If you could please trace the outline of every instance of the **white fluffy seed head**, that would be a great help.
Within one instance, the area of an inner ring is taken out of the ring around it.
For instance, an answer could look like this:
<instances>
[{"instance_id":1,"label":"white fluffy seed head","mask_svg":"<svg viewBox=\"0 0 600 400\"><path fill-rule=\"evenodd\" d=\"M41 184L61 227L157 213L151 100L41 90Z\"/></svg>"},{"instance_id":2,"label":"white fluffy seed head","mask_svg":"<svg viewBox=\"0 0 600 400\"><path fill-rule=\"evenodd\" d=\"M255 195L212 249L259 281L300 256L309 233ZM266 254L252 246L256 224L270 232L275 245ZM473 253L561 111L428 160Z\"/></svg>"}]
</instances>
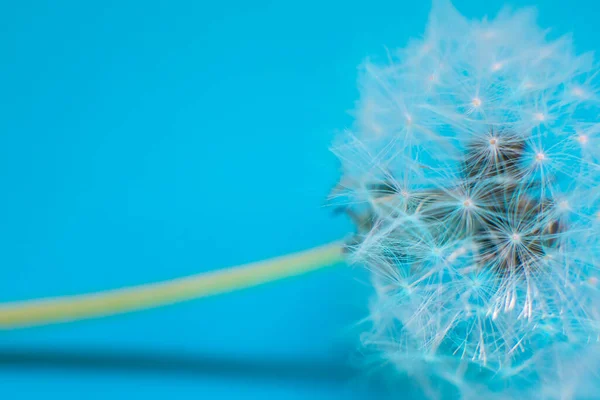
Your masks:
<instances>
[{"instance_id":1,"label":"white fluffy seed head","mask_svg":"<svg viewBox=\"0 0 600 400\"><path fill-rule=\"evenodd\" d=\"M580 382L591 375L568 373L580 351L593 366L600 362L597 341L600 336L599 284L600 236L600 128L593 59L589 54L577 55L568 36L550 40L535 22L533 10L503 11L495 19L478 21L465 19L446 0L435 1L424 37L393 53L388 63L364 63L360 80L361 92L355 128L342 135L334 148L343 164L345 196L361 223L348 256L369 267L378 293L373 306L373 331L366 340L401 371L414 373L421 365L467 397L503 386L502 396L526 396L525 389L549 398L565 396L565 388L588 387L594 382Z\"/></svg>"}]
</instances>

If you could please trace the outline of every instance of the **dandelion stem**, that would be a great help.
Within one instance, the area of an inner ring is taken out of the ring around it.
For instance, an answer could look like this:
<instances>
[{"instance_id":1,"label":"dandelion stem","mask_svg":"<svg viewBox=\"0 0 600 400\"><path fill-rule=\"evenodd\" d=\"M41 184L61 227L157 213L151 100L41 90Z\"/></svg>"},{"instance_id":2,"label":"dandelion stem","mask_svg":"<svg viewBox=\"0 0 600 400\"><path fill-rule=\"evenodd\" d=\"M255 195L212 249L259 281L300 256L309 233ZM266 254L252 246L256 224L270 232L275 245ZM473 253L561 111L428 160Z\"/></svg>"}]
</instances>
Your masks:
<instances>
[{"instance_id":1,"label":"dandelion stem","mask_svg":"<svg viewBox=\"0 0 600 400\"><path fill-rule=\"evenodd\" d=\"M343 260L342 244L338 241L330 244L299 252L266 260L166 281L87 294L30 300L0 304L0 329L4 330L74 321L107 316L166 305L233 291L255 286L280 279L299 275L337 264Z\"/></svg>"}]
</instances>

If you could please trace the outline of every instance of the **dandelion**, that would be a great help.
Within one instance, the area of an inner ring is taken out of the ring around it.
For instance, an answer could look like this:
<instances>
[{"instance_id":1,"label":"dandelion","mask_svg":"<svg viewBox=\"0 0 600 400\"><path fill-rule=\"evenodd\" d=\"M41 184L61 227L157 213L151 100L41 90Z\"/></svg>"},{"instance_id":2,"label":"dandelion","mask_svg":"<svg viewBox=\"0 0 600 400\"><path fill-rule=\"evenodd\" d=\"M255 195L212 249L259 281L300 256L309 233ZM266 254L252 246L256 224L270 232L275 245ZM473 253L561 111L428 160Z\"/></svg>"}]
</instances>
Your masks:
<instances>
[{"instance_id":1,"label":"dandelion","mask_svg":"<svg viewBox=\"0 0 600 400\"><path fill-rule=\"evenodd\" d=\"M532 10L504 11L492 20L472 21L461 16L447 0L435 0L425 35L391 55L389 64L365 63L362 69L360 98L355 128L341 135L333 149L342 162L343 175L333 197L347 199L342 209L356 223L356 234L342 244L337 242L314 249L248 265L156 283L98 293L0 304L0 330L112 315L245 288L337 264L344 259L367 266L371 273L376 295L372 305L372 328L364 343L400 372L411 374L429 397L440 398L449 393L468 398L591 398L600 387L594 374L600 366L600 189L600 126L595 64L590 54L576 55L569 37L551 38L535 24Z\"/></svg>"},{"instance_id":2,"label":"dandelion","mask_svg":"<svg viewBox=\"0 0 600 400\"><path fill-rule=\"evenodd\" d=\"M591 55L575 55L569 38L550 39L535 23L533 10L504 11L492 20L474 21L462 17L448 1L435 1L424 37L395 53L388 64L365 63L361 79L362 94L355 129L344 133L333 149L342 161L349 208L363 222L347 247L350 259L371 269L377 296L372 308L373 330L364 341L400 371L418 376L427 394L435 398L450 387L465 397L521 397L568 398L584 396L596 387L592 374L599 361L600 309L598 294L599 159L598 134L600 127L594 85L595 71ZM411 121L400 118L409 110ZM376 188L387 187L384 197Z\"/></svg>"}]
</instances>

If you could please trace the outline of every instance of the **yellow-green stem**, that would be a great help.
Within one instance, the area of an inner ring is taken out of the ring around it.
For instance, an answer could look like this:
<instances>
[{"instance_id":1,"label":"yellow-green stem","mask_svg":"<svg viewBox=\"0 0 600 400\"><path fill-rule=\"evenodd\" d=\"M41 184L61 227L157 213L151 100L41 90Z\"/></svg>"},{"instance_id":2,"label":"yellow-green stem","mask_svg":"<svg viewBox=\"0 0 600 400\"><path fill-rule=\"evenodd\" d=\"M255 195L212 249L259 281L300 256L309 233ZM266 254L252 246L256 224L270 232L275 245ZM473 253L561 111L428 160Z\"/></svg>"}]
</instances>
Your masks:
<instances>
[{"instance_id":1,"label":"yellow-green stem","mask_svg":"<svg viewBox=\"0 0 600 400\"><path fill-rule=\"evenodd\" d=\"M343 260L342 243L336 242L331 244L267 260L166 281L107 291L87 294L31 300L0 304L0 329L11 329L66 322L112 315L156 307L242 289L284 278L298 275L337 264Z\"/></svg>"}]
</instances>

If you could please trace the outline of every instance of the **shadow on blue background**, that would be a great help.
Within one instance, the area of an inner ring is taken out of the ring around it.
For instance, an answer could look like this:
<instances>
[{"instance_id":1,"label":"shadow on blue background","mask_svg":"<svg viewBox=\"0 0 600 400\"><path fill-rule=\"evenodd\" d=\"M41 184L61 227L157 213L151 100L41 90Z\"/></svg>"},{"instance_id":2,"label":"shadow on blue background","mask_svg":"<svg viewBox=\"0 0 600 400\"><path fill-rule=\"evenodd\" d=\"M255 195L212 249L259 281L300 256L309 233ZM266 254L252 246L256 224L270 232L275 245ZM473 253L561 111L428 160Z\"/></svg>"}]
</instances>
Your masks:
<instances>
[{"instance_id":1,"label":"shadow on blue background","mask_svg":"<svg viewBox=\"0 0 600 400\"><path fill-rule=\"evenodd\" d=\"M408 38L423 33L430 3L406 1L307 2L234 2L181 1L117 2L36 1L4 2L0 7L0 110L1 256L0 299L4 301L80 293L161 280L275 256L338 239L352 228L347 220L334 218L322 202L337 178L337 162L327 149L336 132L353 124L349 111L357 98L356 67L366 57L405 44ZM369 291L365 272L343 266L231 294L123 316L64 325L0 333L0 396L11 398L299 398L374 398L374 394L361 386L348 362L358 345L359 329L354 325L366 312ZM561 32L574 31L579 49L592 50L598 36L582 10L589 5L583 0L568 2L539 1L541 24ZM497 12L502 2L455 1L458 8L470 17Z\"/></svg>"}]
</instances>

